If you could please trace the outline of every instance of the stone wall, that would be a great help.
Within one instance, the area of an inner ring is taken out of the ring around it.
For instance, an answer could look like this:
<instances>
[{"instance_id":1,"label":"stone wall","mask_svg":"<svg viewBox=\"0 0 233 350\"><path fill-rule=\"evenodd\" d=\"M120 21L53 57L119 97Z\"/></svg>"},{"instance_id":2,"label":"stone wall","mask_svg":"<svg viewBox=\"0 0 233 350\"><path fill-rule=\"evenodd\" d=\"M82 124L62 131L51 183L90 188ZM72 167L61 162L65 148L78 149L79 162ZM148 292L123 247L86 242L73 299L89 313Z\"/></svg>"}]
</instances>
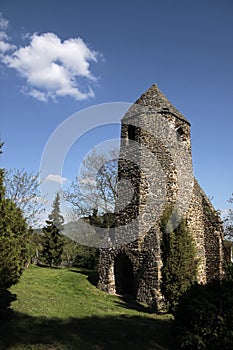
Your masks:
<instances>
[{"instance_id":1,"label":"stone wall","mask_svg":"<svg viewBox=\"0 0 233 350\"><path fill-rule=\"evenodd\" d=\"M117 294L116 283L116 263L115 265L116 260L119 255L126 255L131 261L134 274L134 286L130 294L134 296L138 300L144 302L157 308L158 300L162 299L159 286L161 275L160 276L161 266L161 261L160 246L158 245L157 234L154 230L151 230L143 241L136 241L121 247L111 248L102 250L100 255L99 272L100 277L98 287L108 293L113 294Z\"/></svg>"},{"instance_id":2,"label":"stone wall","mask_svg":"<svg viewBox=\"0 0 233 350\"><path fill-rule=\"evenodd\" d=\"M162 265L160 245L161 241L161 233L159 229L160 218L166 206L170 203L175 211L173 216L178 219L169 221L169 225L175 228L181 218L186 217L188 226L193 234L197 249L197 259L199 264L198 277L199 282L205 283L212 278L221 276L223 267L222 230L221 222L213 207L193 176L190 133L190 123L177 111L154 84L129 110L122 120L120 155L118 165L118 176L120 181L118 188L118 198L115 210L115 232L109 249L101 249L99 268L100 277L98 287L111 294L129 292L137 299L159 308L162 302L163 298L160 292L161 270ZM128 286L123 274L123 267L129 275Z\"/></svg>"},{"instance_id":3,"label":"stone wall","mask_svg":"<svg viewBox=\"0 0 233 350\"><path fill-rule=\"evenodd\" d=\"M196 243L197 251L197 257L199 264L199 269L198 278L199 282L205 283L215 277L220 277L223 273L223 229L221 221L217 213L196 180L195 179L194 185L192 201L188 212L187 219L188 226L192 232Z\"/></svg>"}]
</instances>

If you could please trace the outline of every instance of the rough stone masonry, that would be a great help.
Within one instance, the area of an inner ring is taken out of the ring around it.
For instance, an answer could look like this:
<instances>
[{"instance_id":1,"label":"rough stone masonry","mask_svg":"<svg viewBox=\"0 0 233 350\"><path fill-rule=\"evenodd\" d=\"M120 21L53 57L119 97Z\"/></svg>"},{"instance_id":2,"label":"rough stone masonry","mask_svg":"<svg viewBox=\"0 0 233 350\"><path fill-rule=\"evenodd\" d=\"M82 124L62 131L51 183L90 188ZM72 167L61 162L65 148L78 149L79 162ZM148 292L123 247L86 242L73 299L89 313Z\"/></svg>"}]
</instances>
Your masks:
<instances>
[{"instance_id":1,"label":"rough stone masonry","mask_svg":"<svg viewBox=\"0 0 233 350\"><path fill-rule=\"evenodd\" d=\"M177 110L172 105L161 92L156 85L152 85L132 106L122 119L120 156L118 162L118 197L116 203L114 233L111 237L108 248L101 249L100 254L98 287L110 294L131 295L136 299L159 308L162 298L160 288L162 263L161 258L161 234L159 226L160 219L165 207L170 204L175 211L169 226L175 228L181 219L185 217L189 228L193 235L197 253L198 265L198 281L204 283L215 277L220 277L223 272L223 229L220 219L212 205L194 177L192 171L192 163L190 129L190 122Z\"/></svg>"}]
</instances>

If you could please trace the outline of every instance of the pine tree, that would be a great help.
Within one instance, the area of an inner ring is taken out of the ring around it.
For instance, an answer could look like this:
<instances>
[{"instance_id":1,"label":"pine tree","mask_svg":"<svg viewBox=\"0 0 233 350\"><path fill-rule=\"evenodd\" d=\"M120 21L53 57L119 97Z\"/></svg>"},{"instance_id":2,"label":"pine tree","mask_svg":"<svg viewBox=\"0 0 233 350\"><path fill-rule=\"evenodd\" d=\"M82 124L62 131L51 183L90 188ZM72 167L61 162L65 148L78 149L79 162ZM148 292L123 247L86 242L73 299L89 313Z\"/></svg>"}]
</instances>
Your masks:
<instances>
[{"instance_id":1,"label":"pine tree","mask_svg":"<svg viewBox=\"0 0 233 350\"><path fill-rule=\"evenodd\" d=\"M0 169L0 310L6 304L5 297L8 294L7 289L12 285L17 283L23 271L24 266L29 257L28 248L29 236L27 224L20 209L12 202L8 199L5 198L5 190L3 182L4 180L4 173L3 169ZM0 144L0 154L1 152L1 148L2 144Z\"/></svg>"},{"instance_id":2,"label":"pine tree","mask_svg":"<svg viewBox=\"0 0 233 350\"><path fill-rule=\"evenodd\" d=\"M53 202L52 207L53 208L51 214L48 215L49 220L53 222L53 223L57 228L60 231L62 227L63 222L64 224L64 219L60 212L60 197L59 192L58 192Z\"/></svg>"},{"instance_id":3,"label":"pine tree","mask_svg":"<svg viewBox=\"0 0 233 350\"><path fill-rule=\"evenodd\" d=\"M162 260L163 264L162 271L162 276L161 291L168 303L170 311L174 311L178 303L180 296L196 281L197 271L197 267L196 250L194 245L193 238L187 226L185 218L184 218L174 230L169 229L169 219L173 210L167 209L161 221L162 240L161 244L162 250Z\"/></svg>"},{"instance_id":4,"label":"pine tree","mask_svg":"<svg viewBox=\"0 0 233 350\"><path fill-rule=\"evenodd\" d=\"M52 205L52 212L48 216L49 220L46 221L46 225L43 229L44 236L43 239L43 250L42 255L46 263L51 266L57 266L61 263L64 241L60 233L64 219L60 212L60 197L58 192Z\"/></svg>"}]
</instances>

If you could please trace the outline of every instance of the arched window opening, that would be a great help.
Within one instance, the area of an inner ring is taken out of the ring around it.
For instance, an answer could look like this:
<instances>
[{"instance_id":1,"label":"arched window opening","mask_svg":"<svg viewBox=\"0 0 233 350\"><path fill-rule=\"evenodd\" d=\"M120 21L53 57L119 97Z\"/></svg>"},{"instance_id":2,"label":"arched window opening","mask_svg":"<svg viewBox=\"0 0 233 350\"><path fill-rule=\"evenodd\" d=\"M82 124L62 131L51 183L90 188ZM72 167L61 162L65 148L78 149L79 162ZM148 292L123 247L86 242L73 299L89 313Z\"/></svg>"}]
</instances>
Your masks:
<instances>
[{"instance_id":1,"label":"arched window opening","mask_svg":"<svg viewBox=\"0 0 233 350\"><path fill-rule=\"evenodd\" d=\"M182 127L178 127L180 128L177 128L176 133L178 142L179 141L183 141L185 138L185 133Z\"/></svg>"}]
</instances>

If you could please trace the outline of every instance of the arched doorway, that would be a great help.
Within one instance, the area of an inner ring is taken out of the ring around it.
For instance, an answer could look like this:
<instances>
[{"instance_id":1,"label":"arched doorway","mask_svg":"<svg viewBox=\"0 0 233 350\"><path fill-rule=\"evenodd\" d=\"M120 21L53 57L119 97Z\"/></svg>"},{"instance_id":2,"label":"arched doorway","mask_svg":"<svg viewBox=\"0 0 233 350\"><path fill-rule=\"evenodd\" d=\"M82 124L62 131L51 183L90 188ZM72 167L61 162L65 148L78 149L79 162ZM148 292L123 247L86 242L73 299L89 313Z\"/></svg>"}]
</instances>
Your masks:
<instances>
[{"instance_id":1,"label":"arched doorway","mask_svg":"<svg viewBox=\"0 0 233 350\"><path fill-rule=\"evenodd\" d=\"M114 269L115 281L116 293L122 295L134 297L136 297L135 279L133 269L133 265L131 261L127 255L125 254L120 254L115 258Z\"/></svg>"}]
</instances>

